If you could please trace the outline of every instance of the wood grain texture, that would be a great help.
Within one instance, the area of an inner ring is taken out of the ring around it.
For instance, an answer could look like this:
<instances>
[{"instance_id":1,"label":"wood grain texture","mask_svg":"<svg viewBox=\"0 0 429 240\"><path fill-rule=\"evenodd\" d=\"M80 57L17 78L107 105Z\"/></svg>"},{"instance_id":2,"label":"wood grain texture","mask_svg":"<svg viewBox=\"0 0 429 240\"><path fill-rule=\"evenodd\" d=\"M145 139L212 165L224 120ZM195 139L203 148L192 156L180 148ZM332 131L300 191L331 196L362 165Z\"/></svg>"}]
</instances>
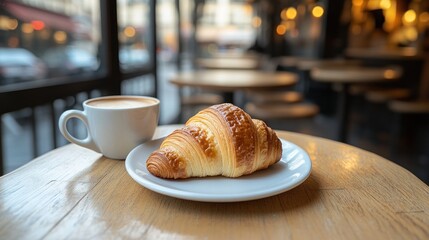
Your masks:
<instances>
[{"instance_id":1,"label":"wood grain texture","mask_svg":"<svg viewBox=\"0 0 429 240\"><path fill-rule=\"evenodd\" d=\"M308 152L313 162L313 169L309 178L298 187L276 196L258 200L234 203L204 203L177 199L152 192L134 182L125 170L124 161L107 159L96 153L71 144L52 151L38 158L21 168L0 178L0 239L214 239L429 239L429 187L409 172L395 164L372 153L344 144L320 138L288 132L278 131L279 136L300 146ZM164 135L178 126L160 128L157 134Z\"/></svg>"}]
</instances>

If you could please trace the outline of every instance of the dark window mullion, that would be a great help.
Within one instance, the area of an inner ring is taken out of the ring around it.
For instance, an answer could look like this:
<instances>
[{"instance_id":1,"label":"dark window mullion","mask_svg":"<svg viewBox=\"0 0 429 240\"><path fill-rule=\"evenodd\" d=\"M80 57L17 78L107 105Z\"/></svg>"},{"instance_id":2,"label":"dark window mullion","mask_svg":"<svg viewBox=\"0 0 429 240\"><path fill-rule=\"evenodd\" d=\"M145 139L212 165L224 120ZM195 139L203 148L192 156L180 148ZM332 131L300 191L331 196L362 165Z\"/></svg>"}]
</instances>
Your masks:
<instances>
[{"instance_id":1,"label":"dark window mullion","mask_svg":"<svg viewBox=\"0 0 429 240\"><path fill-rule=\"evenodd\" d=\"M150 53L152 64L153 77L154 85L154 97L158 97L158 80L157 67L158 67L157 60L157 38L156 13L156 9L157 1L155 0L150 0L150 28L149 28L152 35Z\"/></svg>"},{"instance_id":2,"label":"dark window mullion","mask_svg":"<svg viewBox=\"0 0 429 240\"><path fill-rule=\"evenodd\" d=\"M152 74L153 74L154 71L152 67L145 67L147 68L143 68L136 70L124 72L122 74L122 80L132 79L133 78L145 75Z\"/></svg>"},{"instance_id":3,"label":"dark window mullion","mask_svg":"<svg viewBox=\"0 0 429 240\"><path fill-rule=\"evenodd\" d=\"M100 58L101 66L107 71L108 75L107 82L107 86L108 94L113 94L117 95L121 93L121 81L122 79L120 70L119 53L118 25L117 12L117 1L116 0L112 1L100 1L101 15L101 35L102 37L100 49L101 51Z\"/></svg>"}]
</instances>

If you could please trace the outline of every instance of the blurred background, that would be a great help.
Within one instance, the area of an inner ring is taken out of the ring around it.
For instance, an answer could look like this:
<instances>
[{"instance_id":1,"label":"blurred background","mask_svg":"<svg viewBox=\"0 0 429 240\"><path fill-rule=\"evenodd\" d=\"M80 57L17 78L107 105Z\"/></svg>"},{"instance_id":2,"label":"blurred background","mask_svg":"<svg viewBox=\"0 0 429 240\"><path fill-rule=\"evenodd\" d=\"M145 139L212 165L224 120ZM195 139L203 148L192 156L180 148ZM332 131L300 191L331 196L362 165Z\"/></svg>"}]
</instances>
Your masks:
<instances>
[{"instance_id":1,"label":"blurred background","mask_svg":"<svg viewBox=\"0 0 429 240\"><path fill-rule=\"evenodd\" d=\"M340 69L347 69L356 62L367 67L395 66L402 73L398 83L388 87L350 86L351 95L348 143L378 154L407 168L425 182L429 183L429 104L429 66L427 62L429 47L429 1L421 0L184 0L122 0L110 1L88 0L0 0L0 173L4 174L14 170L38 156L68 143L58 131L57 124L60 114L67 109L81 109L83 101L89 98L112 94L145 95L157 97L161 100L160 124L182 123L204 105L207 101L187 107L183 97L201 94L199 89L180 89L168 81L178 73L209 68L200 62L210 59L225 61L255 60L259 71L290 72L300 77L297 85L287 91L298 92L301 102L310 103L317 107L317 111L304 117L277 116L266 119L273 128L299 132L337 140L336 135L338 124L338 105L341 87L334 83L321 84L311 80L312 68L340 61ZM87 134L81 122L72 120L70 128L75 135L83 137ZM250 99L243 90L239 101L244 107Z\"/></svg>"}]
</instances>

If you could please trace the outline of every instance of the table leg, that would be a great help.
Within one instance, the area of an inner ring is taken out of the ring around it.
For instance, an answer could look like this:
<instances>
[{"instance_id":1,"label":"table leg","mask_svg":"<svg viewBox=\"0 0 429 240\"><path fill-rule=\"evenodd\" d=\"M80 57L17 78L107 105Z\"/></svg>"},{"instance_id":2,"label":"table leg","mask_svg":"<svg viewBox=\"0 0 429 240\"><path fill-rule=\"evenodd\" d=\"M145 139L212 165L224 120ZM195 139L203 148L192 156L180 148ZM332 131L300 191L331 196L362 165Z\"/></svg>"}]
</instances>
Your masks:
<instances>
[{"instance_id":1,"label":"table leg","mask_svg":"<svg viewBox=\"0 0 429 240\"><path fill-rule=\"evenodd\" d=\"M397 159L398 149L400 146L400 140L402 131L401 126L402 128L403 119L402 114L398 113L396 113L393 120L394 120L393 124L392 137L391 137L389 145L390 157L392 160L396 160Z\"/></svg>"},{"instance_id":2,"label":"table leg","mask_svg":"<svg viewBox=\"0 0 429 240\"><path fill-rule=\"evenodd\" d=\"M338 102L339 106L338 107L338 115L339 119L338 125L339 123L338 134L338 140L345 143L347 142L348 129L348 125L350 110L349 84L342 84L342 89L340 93L340 98Z\"/></svg>"},{"instance_id":3,"label":"table leg","mask_svg":"<svg viewBox=\"0 0 429 240\"><path fill-rule=\"evenodd\" d=\"M310 71L305 71L305 70L300 72L300 79L302 88L301 90L304 96L304 97L308 97L309 93L310 83L311 78L310 73Z\"/></svg>"}]
</instances>

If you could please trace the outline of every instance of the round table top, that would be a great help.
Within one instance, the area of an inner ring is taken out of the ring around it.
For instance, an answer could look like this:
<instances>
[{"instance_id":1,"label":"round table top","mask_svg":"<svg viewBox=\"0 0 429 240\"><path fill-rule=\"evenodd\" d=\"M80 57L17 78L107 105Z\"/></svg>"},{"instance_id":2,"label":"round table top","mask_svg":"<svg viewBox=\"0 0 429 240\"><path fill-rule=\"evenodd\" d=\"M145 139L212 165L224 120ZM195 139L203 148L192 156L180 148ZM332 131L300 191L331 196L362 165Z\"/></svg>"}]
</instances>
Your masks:
<instances>
[{"instance_id":1,"label":"round table top","mask_svg":"<svg viewBox=\"0 0 429 240\"><path fill-rule=\"evenodd\" d=\"M402 74L402 69L398 67L376 67L354 66L334 66L321 66L313 68L310 73L312 79L316 81L326 82L345 83L366 83L378 81L385 81L396 80L400 78Z\"/></svg>"},{"instance_id":2,"label":"round table top","mask_svg":"<svg viewBox=\"0 0 429 240\"><path fill-rule=\"evenodd\" d=\"M200 71L180 73L172 78L170 82L179 86L188 86L212 89L213 90L232 91L240 89L250 89L273 88L290 86L296 84L298 78L297 74L284 72L269 72L246 70L202 70Z\"/></svg>"},{"instance_id":3,"label":"round table top","mask_svg":"<svg viewBox=\"0 0 429 240\"><path fill-rule=\"evenodd\" d=\"M231 203L207 203L176 199L150 191L137 183L127 174L123 161L108 159L90 150L71 144L51 151L11 173L0 178L0 236L5 239L62 239L66 238L77 239L87 238L98 239L174 239L282 239L289 238L312 239L429 239L429 187L410 172L392 162L377 155L352 146L321 138L291 132L277 131L279 137L296 144L309 154L313 167L309 178L293 189L275 196L252 201ZM159 126L157 133L158 137L164 136L182 125Z\"/></svg>"},{"instance_id":4,"label":"round table top","mask_svg":"<svg viewBox=\"0 0 429 240\"><path fill-rule=\"evenodd\" d=\"M338 66L351 65L349 66L359 65L362 63L360 60L346 59L318 59L306 57L290 56L283 56L285 57L281 57L273 58L273 62L281 66L286 67L295 67L299 69L300 70L306 71L310 70L315 67L322 66Z\"/></svg>"},{"instance_id":5,"label":"round table top","mask_svg":"<svg viewBox=\"0 0 429 240\"><path fill-rule=\"evenodd\" d=\"M428 100L414 101L408 101L394 100L389 102L389 109L395 112L404 113L425 113L429 113L429 102Z\"/></svg>"},{"instance_id":6,"label":"round table top","mask_svg":"<svg viewBox=\"0 0 429 240\"><path fill-rule=\"evenodd\" d=\"M362 64L362 62L358 60L346 59L302 59L297 62L297 65L298 69L305 71L309 71L312 69L316 67L353 67L358 66Z\"/></svg>"},{"instance_id":7,"label":"round table top","mask_svg":"<svg viewBox=\"0 0 429 240\"><path fill-rule=\"evenodd\" d=\"M375 59L395 60L418 59L423 59L425 54L419 53L417 49L409 47L410 48L383 49L385 48L352 48L346 49L345 54L348 57L352 58Z\"/></svg>"},{"instance_id":8,"label":"round table top","mask_svg":"<svg viewBox=\"0 0 429 240\"><path fill-rule=\"evenodd\" d=\"M255 70L260 68L261 64L260 60L256 58L234 58L227 57L223 58L201 58L196 60L196 64L200 67L206 69L228 69L249 70Z\"/></svg>"}]
</instances>

